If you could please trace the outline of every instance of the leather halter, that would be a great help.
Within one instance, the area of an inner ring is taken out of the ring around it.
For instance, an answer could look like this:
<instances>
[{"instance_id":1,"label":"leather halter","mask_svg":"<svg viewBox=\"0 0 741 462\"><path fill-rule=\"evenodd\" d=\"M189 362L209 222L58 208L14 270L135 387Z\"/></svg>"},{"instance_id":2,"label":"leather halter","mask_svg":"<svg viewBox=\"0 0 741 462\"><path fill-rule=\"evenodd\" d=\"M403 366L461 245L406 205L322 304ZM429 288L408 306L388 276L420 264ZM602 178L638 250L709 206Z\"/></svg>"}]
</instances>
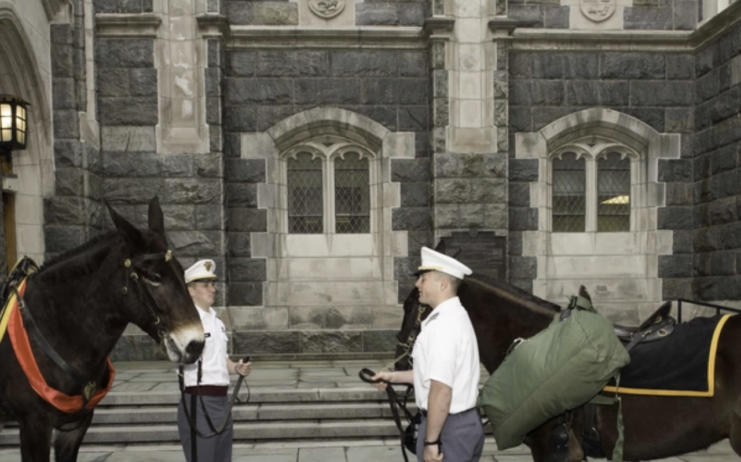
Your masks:
<instances>
[{"instance_id":1,"label":"leather halter","mask_svg":"<svg viewBox=\"0 0 741 462\"><path fill-rule=\"evenodd\" d=\"M422 316L429 306L419 303L417 310L417 315L414 325L410 331L405 342L402 342L399 338L400 331L397 335L397 346L404 348L404 353L395 359L392 364L395 364L406 356L410 356L417 336L421 330Z\"/></svg>"},{"instance_id":2,"label":"leather halter","mask_svg":"<svg viewBox=\"0 0 741 462\"><path fill-rule=\"evenodd\" d=\"M136 281L134 287L138 288L140 302L149 309L151 316L153 326L160 326L161 320L156 309L156 303L148 289L146 290L142 287L138 273L134 270L134 264L140 262L163 259L167 262L172 261L172 251L168 250L164 253L152 253L140 255L132 258L128 258L124 260L124 267L131 270L124 286L120 292L125 296L129 291L128 287L131 280ZM166 328L158 327L158 333L160 338L164 338L168 332Z\"/></svg>"}]
</instances>

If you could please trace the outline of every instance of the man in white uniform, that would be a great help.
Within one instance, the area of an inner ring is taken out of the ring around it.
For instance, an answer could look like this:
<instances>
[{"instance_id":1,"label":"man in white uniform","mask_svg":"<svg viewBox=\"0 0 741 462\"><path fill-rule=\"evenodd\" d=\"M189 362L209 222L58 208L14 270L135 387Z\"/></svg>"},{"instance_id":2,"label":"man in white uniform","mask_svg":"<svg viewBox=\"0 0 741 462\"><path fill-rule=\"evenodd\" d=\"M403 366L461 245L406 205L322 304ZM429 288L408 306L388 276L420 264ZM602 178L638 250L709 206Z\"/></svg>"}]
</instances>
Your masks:
<instances>
[{"instance_id":1,"label":"man in white uniform","mask_svg":"<svg viewBox=\"0 0 741 462\"><path fill-rule=\"evenodd\" d=\"M418 269L418 279L415 285L419 291L419 302L431 306L433 310L423 323L413 350L413 371L380 372L373 378L385 380L391 383L414 383L416 405L423 415L417 442L417 457L420 462L438 462L444 459L448 462L479 461L484 443L484 431L476 405L480 372L477 340L470 320L457 295L457 290L463 278L471 274L471 270L457 260L423 246L421 252L422 264ZM383 391L386 386L379 382L376 387Z\"/></svg>"},{"instance_id":2,"label":"man in white uniform","mask_svg":"<svg viewBox=\"0 0 741 462\"><path fill-rule=\"evenodd\" d=\"M199 312L204 329L206 342L201 358L195 363L184 367L185 398L178 407L178 426L179 434L187 462L231 462L232 452L233 426L227 395L230 379L229 374L250 375L252 363L234 362L228 357L227 349L228 339L224 324L217 316L212 306L215 300L215 262L211 260L200 260L185 271L185 281L192 299ZM228 417L225 429L219 434L215 434L211 424L216 428ZM200 437L191 426L188 415L197 423L196 427L199 433L205 436L214 435L208 438ZM188 414L184 411L187 405Z\"/></svg>"}]
</instances>

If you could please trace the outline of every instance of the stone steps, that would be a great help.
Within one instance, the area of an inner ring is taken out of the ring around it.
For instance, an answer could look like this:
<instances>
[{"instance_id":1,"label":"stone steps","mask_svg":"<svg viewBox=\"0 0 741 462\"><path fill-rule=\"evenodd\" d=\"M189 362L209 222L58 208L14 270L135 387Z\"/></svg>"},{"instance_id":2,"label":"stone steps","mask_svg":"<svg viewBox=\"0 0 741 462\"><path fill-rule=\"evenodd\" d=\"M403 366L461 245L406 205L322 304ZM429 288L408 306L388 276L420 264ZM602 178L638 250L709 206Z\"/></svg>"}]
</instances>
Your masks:
<instances>
[{"instance_id":1,"label":"stone steps","mask_svg":"<svg viewBox=\"0 0 741 462\"><path fill-rule=\"evenodd\" d=\"M305 439L329 440L338 439L373 439L398 436L385 396L370 387L283 389L272 387L253 387L249 394L249 402L235 405L233 410L235 442L286 441ZM175 444L179 442L177 427L177 404L181 394L173 391L157 392L111 392L101 403L95 414L93 423L85 438L84 445L122 445ZM17 425L10 421L0 433L0 447L18 446L19 442ZM239 394L242 399L248 399L247 391Z\"/></svg>"}]
</instances>

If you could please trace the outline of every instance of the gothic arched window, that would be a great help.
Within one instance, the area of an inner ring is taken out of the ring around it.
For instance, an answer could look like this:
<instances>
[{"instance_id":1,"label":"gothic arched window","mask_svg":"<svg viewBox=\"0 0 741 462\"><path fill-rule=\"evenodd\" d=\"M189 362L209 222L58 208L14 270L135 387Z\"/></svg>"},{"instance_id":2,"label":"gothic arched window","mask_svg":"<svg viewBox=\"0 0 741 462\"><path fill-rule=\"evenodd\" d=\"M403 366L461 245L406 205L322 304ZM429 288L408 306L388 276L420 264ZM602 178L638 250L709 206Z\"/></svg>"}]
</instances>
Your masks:
<instances>
[{"instance_id":1,"label":"gothic arched window","mask_svg":"<svg viewBox=\"0 0 741 462\"><path fill-rule=\"evenodd\" d=\"M367 150L341 139L323 136L320 141L311 141L291 149L284 156L286 166L287 232L291 234L371 234L372 185L374 158Z\"/></svg>"},{"instance_id":2,"label":"gothic arched window","mask_svg":"<svg viewBox=\"0 0 741 462\"><path fill-rule=\"evenodd\" d=\"M638 154L625 146L600 137L592 137L579 140L561 148L550 157L551 169L551 231L556 232L623 232L631 230L631 163L638 158Z\"/></svg>"}]
</instances>

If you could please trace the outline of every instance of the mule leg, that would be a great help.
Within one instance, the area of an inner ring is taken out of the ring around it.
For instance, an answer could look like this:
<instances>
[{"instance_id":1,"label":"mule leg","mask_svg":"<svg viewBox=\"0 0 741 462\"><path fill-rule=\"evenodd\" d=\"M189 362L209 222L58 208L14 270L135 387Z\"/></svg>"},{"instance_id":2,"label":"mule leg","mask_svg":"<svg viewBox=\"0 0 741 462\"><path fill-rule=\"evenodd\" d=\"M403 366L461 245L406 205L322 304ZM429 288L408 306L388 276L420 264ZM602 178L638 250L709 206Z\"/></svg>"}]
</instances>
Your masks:
<instances>
[{"instance_id":1,"label":"mule leg","mask_svg":"<svg viewBox=\"0 0 741 462\"><path fill-rule=\"evenodd\" d=\"M50 462L50 453L52 430L51 424L45 419L40 419L28 417L19 422L19 426L21 453L21 458L23 462Z\"/></svg>"},{"instance_id":2,"label":"mule leg","mask_svg":"<svg viewBox=\"0 0 741 462\"><path fill-rule=\"evenodd\" d=\"M92 420L93 412L89 412L78 427L68 431L57 429L54 440L55 462L76 462L80 446Z\"/></svg>"}]
</instances>

